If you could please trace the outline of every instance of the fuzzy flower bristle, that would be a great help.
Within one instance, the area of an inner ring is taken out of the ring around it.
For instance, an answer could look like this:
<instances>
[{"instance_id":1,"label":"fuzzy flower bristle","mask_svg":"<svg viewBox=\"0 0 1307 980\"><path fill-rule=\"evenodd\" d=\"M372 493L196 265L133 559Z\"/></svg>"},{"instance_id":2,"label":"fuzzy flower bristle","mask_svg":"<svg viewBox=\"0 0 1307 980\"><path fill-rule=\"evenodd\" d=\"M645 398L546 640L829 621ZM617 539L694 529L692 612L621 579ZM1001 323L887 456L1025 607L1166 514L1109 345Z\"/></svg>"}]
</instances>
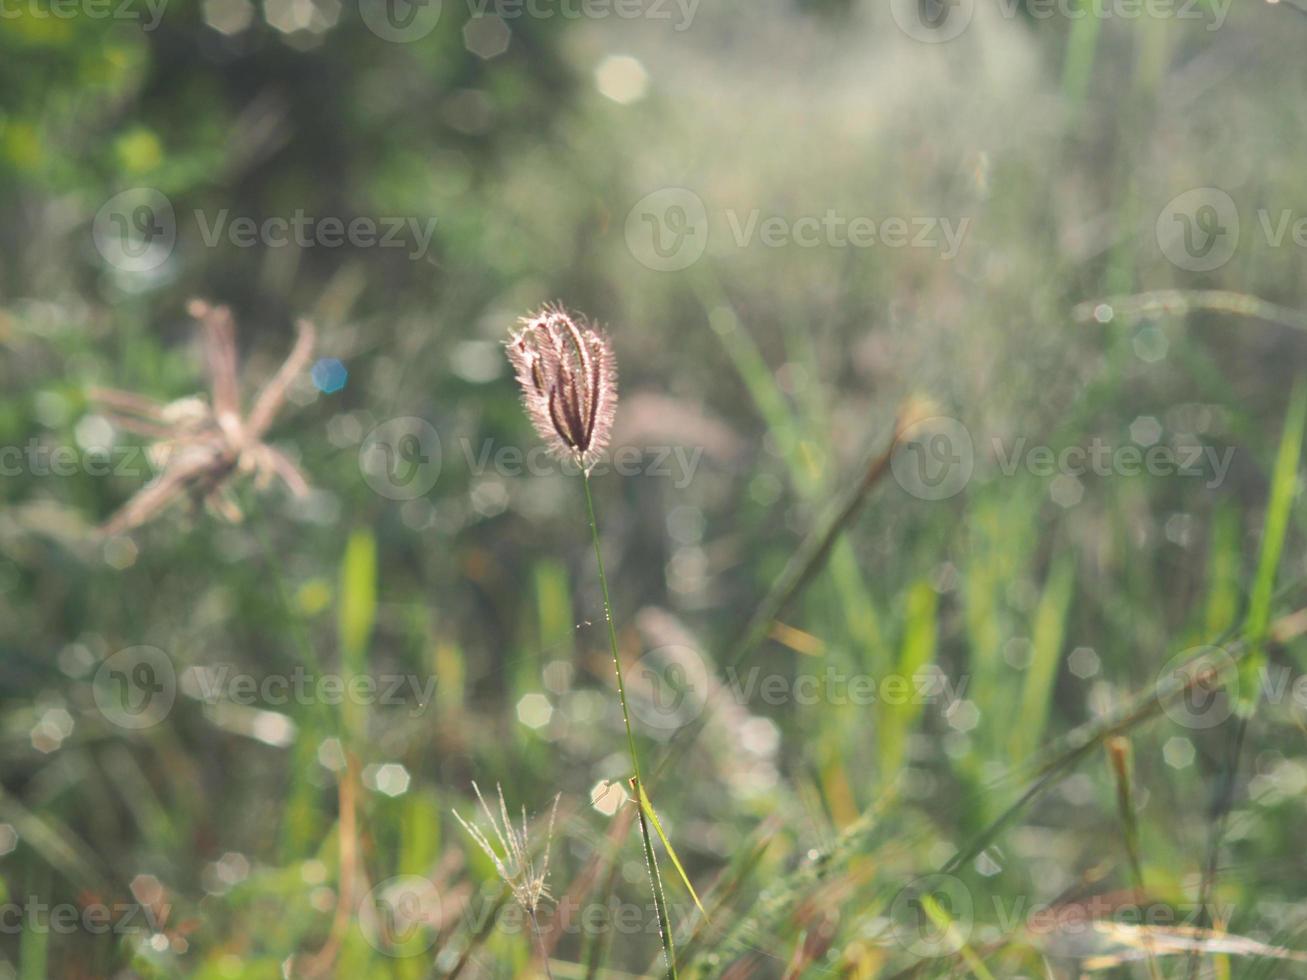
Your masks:
<instances>
[{"instance_id":1,"label":"fuzzy flower bristle","mask_svg":"<svg viewBox=\"0 0 1307 980\"><path fill-rule=\"evenodd\" d=\"M543 865L537 869L532 858L526 811L522 810L520 828L514 825L505 802L502 786L498 786L499 819L484 798L477 784L473 782L473 787L482 811L499 845L497 850L481 829L454 811L454 816L481 850L490 858L502 880L509 886L515 899L528 914L534 915L541 902L551 897L548 889L549 853L559 797L555 797L549 819L544 849Z\"/></svg>"},{"instance_id":2,"label":"fuzzy flower bristle","mask_svg":"<svg viewBox=\"0 0 1307 980\"><path fill-rule=\"evenodd\" d=\"M512 334L505 347L523 393L523 403L536 432L557 457L576 459L587 471L598 461L611 436L617 401L617 363L608 337L559 305L551 305L519 321L520 329Z\"/></svg>"}]
</instances>

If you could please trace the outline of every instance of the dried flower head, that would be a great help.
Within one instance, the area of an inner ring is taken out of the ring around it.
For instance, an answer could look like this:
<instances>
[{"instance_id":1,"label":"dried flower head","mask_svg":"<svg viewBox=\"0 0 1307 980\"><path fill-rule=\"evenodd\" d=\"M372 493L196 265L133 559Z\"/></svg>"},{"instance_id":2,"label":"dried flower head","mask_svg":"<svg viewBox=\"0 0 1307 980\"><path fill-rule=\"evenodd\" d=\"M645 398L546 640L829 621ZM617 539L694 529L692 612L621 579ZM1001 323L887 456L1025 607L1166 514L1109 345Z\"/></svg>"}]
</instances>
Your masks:
<instances>
[{"instance_id":1,"label":"dried flower head","mask_svg":"<svg viewBox=\"0 0 1307 980\"><path fill-rule=\"evenodd\" d=\"M611 434L617 399L617 374L615 357L608 337L556 304L520 320L521 329L512 334L506 349L523 392L524 405L536 431L556 456L575 459L588 471L599 458Z\"/></svg>"},{"instance_id":2,"label":"dried flower head","mask_svg":"<svg viewBox=\"0 0 1307 980\"><path fill-rule=\"evenodd\" d=\"M264 489L275 475L298 497L308 495L308 482L288 456L262 441L284 402L292 381L307 367L314 346L315 330L309 322L300 320L295 345L285 362L258 394L247 415L241 410L234 324L229 308L192 300L187 310L200 323L210 385L211 403L196 395L165 404L134 393L108 389L92 389L90 398L105 408L109 420L122 429L154 439L148 454L159 474L103 525L102 534L120 534L150 521L176 499L188 495L229 521L240 521L242 514L231 494L230 479L238 473L254 473L257 488Z\"/></svg>"},{"instance_id":3,"label":"dried flower head","mask_svg":"<svg viewBox=\"0 0 1307 980\"><path fill-rule=\"evenodd\" d=\"M501 786L498 786L499 810L499 822L486 802L477 784L472 782L483 813L490 824L502 853L496 851L487 837L476 825L465 820L454 810L454 815L482 851L490 858L502 880L510 887L515 899L528 914L534 915L542 900L550 899L547 882L550 847L559 797L555 796L549 819L542 866L537 870L531 857L526 810L522 809L520 829L514 826L509 816Z\"/></svg>"}]
</instances>

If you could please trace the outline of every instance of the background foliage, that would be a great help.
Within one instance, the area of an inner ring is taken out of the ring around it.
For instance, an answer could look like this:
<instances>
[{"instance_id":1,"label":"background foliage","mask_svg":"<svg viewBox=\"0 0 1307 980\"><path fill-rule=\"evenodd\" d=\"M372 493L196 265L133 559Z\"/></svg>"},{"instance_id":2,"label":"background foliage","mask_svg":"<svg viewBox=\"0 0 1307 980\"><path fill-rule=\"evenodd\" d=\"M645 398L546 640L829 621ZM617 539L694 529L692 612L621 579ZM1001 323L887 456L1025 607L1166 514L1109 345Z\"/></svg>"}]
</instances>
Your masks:
<instances>
[{"instance_id":1,"label":"background foliage","mask_svg":"<svg viewBox=\"0 0 1307 980\"><path fill-rule=\"evenodd\" d=\"M1078 935L1071 951L1029 923L1029 909L1141 890L1195 925L1302 949L1303 704L1290 694L1204 729L1164 714L1127 726L1133 768L1123 821L1113 769L1098 744L1058 769L998 827L1040 772L1031 759L1152 689L1177 653L1250 634L1302 604L1303 525L1290 390L1304 366L1302 246L1271 232L1304 201L1303 15L1291 4L1194 5L1194 17L1044 16L1047 7L978 2L964 35L940 45L908 37L881 3L705 2L690 17L508 17L447 0L433 31L409 44L382 40L355 4L316 0L170 0L153 30L129 17L56 16L37 0L5 6L0 35L0 445L23 450L0 480L0 882L11 904L144 904L160 914L143 930L3 930L0 976L258 978L302 974L331 940L340 876L341 759L359 763L357 894L402 874L434 881L442 902L408 947L382 952L351 919L329 969L342 978L449 976L511 976L531 970L526 937L461 915L496 907L500 883L450 817L471 812L471 780L538 814L562 793L550 878L557 897L606 859L614 817L589 804L594 787L627 776L580 489L564 472L528 473L493 453L535 446L498 346L516 317L556 297L609 326L623 374L617 445L642 449L638 475L595 478L621 639L632 666L675 646L705 665L682 733L638 722L643 753L655 763L678 746L651 795L713 919L705 926L670 880L686 958L702 976L868 976L986 969L962 957L925 958L896 931L895 895L914 878L948 868L971 900L965 946L1001 976L1076 975L1085 955L1120 952L1115 937ZM346 385L299 380L273 438L298 457L316 489L307 502L242 491L246 522L233 527L181 506L130 537L97 540L92 529L141 486L146 474L51 473L32 459L135 445L100 418L86 391L105 384L171 401L205 387L186 300L198 294L235 308L248 393L285 357L295 316L313 317ZM970 433L975 473L956 496L924 501L887 475L773 631L730 671L743 628L799 546L888 440L901 405L922 397ZM435 679L429 704L206 703L192 669L218 667L260 679L300 671ZM737 244L732 228L770 215L969 220L962 249ZM436 220L429 249L206 243L217 216L288 217ZM94 698L101 663L138 645L163 649L183 680L167 718L142 732L116 726ZM95 217L118 193L145 186L164 194L175 214L176 248L147 273L117 268L95 244ZM1080 475L1003 466L1022 447L1082 447L1231 451L1229 473ZM359 450L376 426L402 416L426 420L440 436L439 476L417 500L394 500L369 484ZM1206 272L1171 261L1156 228L1172 200L1194 187L1227 193L1241 222L1230 260ZM677 271L649 268L627 218L639 201L666 188L687 188L705 204L710 232L702 258ZM633 934L566 933L555 949L556 976L643 974L658 963L647 910ZM959 696L901 705L796 696L795 677L907 677L933 663ZM1162 961L1163 975L1292 976L1301 965L1213 953ZM594 900L648 903L638 843L626 836ZM1266 645L1267 676L1296 678L1302 642ZM792 693L773 701L731 694L755 669ZM1114 299L1155 290L1186 291L1152 307ZM1276 305L1255 310L1200 290L1226 290Z\"/></svg>"}]
</instances>

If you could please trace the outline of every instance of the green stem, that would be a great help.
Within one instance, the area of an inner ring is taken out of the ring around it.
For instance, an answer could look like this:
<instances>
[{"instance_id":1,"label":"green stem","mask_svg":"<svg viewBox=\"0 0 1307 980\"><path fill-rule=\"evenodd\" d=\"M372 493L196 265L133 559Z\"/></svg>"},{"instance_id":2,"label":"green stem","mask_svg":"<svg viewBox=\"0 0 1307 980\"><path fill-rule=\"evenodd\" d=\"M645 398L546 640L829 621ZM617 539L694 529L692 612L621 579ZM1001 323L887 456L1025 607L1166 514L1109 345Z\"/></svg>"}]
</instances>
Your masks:
<instances>
[{"instance_id":1,"label":"green stem","mask_svg":"<svg viewBox=\"0 0 1307 980\"><path fill-rule=\"evenodd\" d=\"M608 584L602 556L599 534L590 485L588 472L582 468L582 478L591 532L604 605L605 616L633 774L634 794L645 853L669 977L676 979L677 975L673 937L660 875L648 825L641 802L643 789L635 740L631 723Z\"/></svg>"},{"instance_id":2,"label":"green stem","mask_svg":"<svg viewBox=\"0 0 1307 980\"><path fill-rule=\"evenodd\" d=\"M618 644L606 574L604 566L597 523L588 474L583 469L582 476L588 515L604 606L605 616L615 671L618 691L623 714L626 735L635 781L640 782L640 773L637 753L624 685L624 680L619 655Z\"/></svg>"}]
</instances>

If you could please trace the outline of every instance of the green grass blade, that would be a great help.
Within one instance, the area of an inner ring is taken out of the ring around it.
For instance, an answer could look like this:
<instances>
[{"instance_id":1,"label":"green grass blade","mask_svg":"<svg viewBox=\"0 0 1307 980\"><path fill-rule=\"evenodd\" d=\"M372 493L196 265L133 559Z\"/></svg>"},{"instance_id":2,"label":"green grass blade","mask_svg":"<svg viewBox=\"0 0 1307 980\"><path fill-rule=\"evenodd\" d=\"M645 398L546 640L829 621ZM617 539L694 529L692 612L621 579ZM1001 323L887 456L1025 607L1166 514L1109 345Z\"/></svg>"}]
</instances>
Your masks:
<instances>
[{"instance_id":1,"label":"green grass blade","mask_svg":"<svg viewBox=\"0 0 1307 980\"><path fill-rule=\"evenodd\" d=\"M972 974L981 980L994 980L993 976L973 949L964 941L952 918L938 902L931 895L923 895L920 899L921 906L934 925L959 945L958 952Z\"/></svg>"},{"instance_id":2,"label":"green grass blade","mask_svg":"<svg viewBox=\"0 0 1307 980\"><path fill-rule=\"evenodd\" d=\"M340 589L338 619L339 638L344 655L353 662L360 658L366 648L375 622L377 561L375 539L368 530L358 530L352 534L347 545L340 572Z\"/></svg>"},{"instance_id":3,"label":"green grass blade","mask_svg":"<svg viewBox=\"0 0 1307 980\"><path fill-rule=\"evenodd\" d=\"M361 529L354 532L349 539L340 569L338 608L338 630L343 678L347 690L352 678L366 671L366 653L376 616L377 563L376 542L370 531ZM345 731L355 736L361 734L362 718L361 706L346 698L342 705Z\"/></svg>"},{"instance_id":4,"label":"green grass blade","mask_svg":"<svg viewBox=\"0 0 1307 980\"><path fill-rule=\"evenodd\" d=\"M1297 491L1299 462L1307 412L1307 385L1301 379L1293 389L1273 473L1258 563L1250 598L1244 632L1250 650L1240 670L1239 710L1246 714L1251 711L1257 696L1257 682L1265 659L1264 644L1269 623L1277 573L1287 532L1292 503Z\"/></svg>"},{"instance_id":5,"label":"green grass blade","mask_svg":"<svg viewBox=\"0 0 1307 980\"><path fill-rule=\"evenodd\" d=\"M1208 567L1208 592L1204 612L1203 637L1221 636L1236 625L1240 601L1239 575L1240 571L1240 524L1237 511L1232 507L1222 507L1214 517Z\"/></svg>"},{"instance_id":6,"label":"green grass blade","mask_svg":"<svg viewBox=\"0 0 1307 980\"><path fill-rule=\"evenodd\" d=\"M701 914L707 919L707 913L690 881L678 856L663 828L654 808L645 791L643 785L638 785L639 803L662 843L679 876Z\"/></svg>"},{"instance_id":7,"label":"green grass blade","mask_svg":"<svg viewBox=\"0 0 1307 980\"><path fill-rule=\"evenodd\" d=\"M1024 680L1019 711L1011 740L1014 761L1020 761L1031 755L1042 740L1047 721L1052 690L1061 656L1066 620L1074 587L1074 565L1071 559L1063 558L1054 565L1036 610L1032 634L1033 655Z\"/></svg>"},{"instance_id":8,"label":"green grass blade","mask_svg":"<svg viewBox=\"0 0 1307 980\"><path fill-rule=\"evenodd\" d=\"M918 581L908 592L906 618L896 674L908 682L909 698L883 702L880 713L879 744L882 780L892 779L902 764L909 729L922 712L921 699L915 696L918 689L914 678L934 657L936 641L936 620L938 596L928 581Z\"/></svg>"}]
</instances>

